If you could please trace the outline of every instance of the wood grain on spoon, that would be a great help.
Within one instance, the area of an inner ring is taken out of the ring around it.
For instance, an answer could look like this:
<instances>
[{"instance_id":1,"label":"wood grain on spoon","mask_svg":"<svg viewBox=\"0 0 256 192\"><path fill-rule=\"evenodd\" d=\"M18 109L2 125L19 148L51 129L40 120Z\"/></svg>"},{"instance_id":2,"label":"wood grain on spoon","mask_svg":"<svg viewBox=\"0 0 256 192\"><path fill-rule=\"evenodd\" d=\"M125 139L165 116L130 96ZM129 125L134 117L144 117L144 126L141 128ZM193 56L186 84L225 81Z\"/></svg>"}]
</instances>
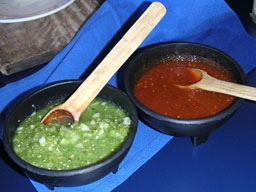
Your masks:
<instances>
[{"instance_id":1,"label":"wood grain on spoon","mask_svg":"<svg viewBox=\"0 0 256 192\"><path fill-rule=\"evenodd\" d=\"M114 74L132 54L138 47L163 17L165 15L166 11L165 7L159 2L153 2L126 33L97 67L83 83L79 87L63 104L59 105L54 108L43 118L42 123L47 124L54 120L60 123L67 118L70 120L78 121L81 114L98 94ZM66 115L62 116L63 110L69 112L73 117L64 117L69 113L63 113ZM61 115L55 110L62 111Z\"/></svg>"},{"instance_id":2,"label":"wood grain on spoon","mask_svg":"<svg viewBox=\"0 0 256 192\"><path fill-rule=\"evenodd\" d=\"M185 86L180 86L183 87L191 88L195 89L199 89L216 92L225 94L238 97L249 100L256 101L256 88L244 85L234 83L221 80L215 78L209 75L204 71L200 69L191 68L187 68L192 72L198 77L200 77L200 80L196 83Z\"/></svg>"}]
</instances>

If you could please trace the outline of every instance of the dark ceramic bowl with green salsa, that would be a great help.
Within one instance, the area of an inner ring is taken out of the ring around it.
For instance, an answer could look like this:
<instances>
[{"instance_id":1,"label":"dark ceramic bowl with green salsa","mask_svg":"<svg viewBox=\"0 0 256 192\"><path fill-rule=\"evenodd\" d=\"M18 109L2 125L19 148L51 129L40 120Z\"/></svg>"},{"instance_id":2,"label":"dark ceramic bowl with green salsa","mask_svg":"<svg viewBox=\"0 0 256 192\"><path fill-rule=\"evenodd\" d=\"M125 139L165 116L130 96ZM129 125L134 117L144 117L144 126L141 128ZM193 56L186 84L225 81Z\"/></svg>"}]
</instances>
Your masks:
<instances>
[{"instance_id":1,"label":"dark ceramic bowl with green salsa","mask_svg":"<svg viewBox=\"0 0 256 192\"><path fill-rule=\"evenodd\" d=\"M14 141L15 134L22 129L19 124L36 111L39 111L49 104L64 101L67 97L73 93L76 88L80 85L81 81L77 80L68 80L54 83L45 86L37 90L23 99L9 114L5 121L3 129L3 142L5 150L12 160L17 164L28 174L30 178L44 184L49 187L60 186L73 186L84 185L96 181L111 172L115 173L119 169L117 168L128 152L133 142L137 130L138 122L138 117L136 109L132 102L129 99L122 91L110 85L106 85L102 90L97 97L97 99L110 102L123 110L128 117L123 118L130 121L129 130L126 136L122 139L122 143L113 150L110 154L91 164L69 169L69 168L61 170L60 168L56 169L43 168L25 160L18 155L14 149L15 139ZM45 145L46 140L45 137L40 136L39 143L40 144L36 146ZM60 143L69 142L69 139L61 138ZM83 124L82 129L86 132L89 128ZM99 129L98 133L103 135L103 129ZM94 118L98 118L99 114L97 113ZM93 147L97 149L97 142ZM36 159L36 162L40 161L40 157ZM72 137L71 140L77 139L76 137ZM80 157L76 156L74 160ZM103 127L108 125L102 124ZM106 143L106 145L110 145L110 143ZM38 144L38 137L36 141ZM30 134L27 131L25 133ZM79 147L80 143L77 144Z\"/></svg>"}]
</instances>

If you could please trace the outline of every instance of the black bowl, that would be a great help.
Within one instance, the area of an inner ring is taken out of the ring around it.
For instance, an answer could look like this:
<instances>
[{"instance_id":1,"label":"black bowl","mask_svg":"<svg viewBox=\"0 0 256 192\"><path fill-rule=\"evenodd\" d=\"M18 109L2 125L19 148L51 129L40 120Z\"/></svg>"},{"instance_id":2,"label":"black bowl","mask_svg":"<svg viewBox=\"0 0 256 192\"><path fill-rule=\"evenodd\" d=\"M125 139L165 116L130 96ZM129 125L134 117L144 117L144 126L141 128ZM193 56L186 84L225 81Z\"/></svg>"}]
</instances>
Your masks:
<instances>
[{"instance_id":1,"label":"black bowl","mask_svg":"<svg viewBox=\"0 0 256 192\"><path fill-rule=\"evenodd\" d=\"M163 133L175 136L187 137L191 137L193 145L197 145L206 141L210 132L220 126L230 118L240 106L242 102L242 99L238 98L227 108L223 111L213 116L205 118L190 120L176 119L159 114L149 109L145 106L134 96L133 91L134 85L142 74L159 63L170 60L177 59L193 60L194 59L204 61L209 64L218 66L220 68L225 68L236 82L240 84L246 84L246 78L245 74L240 66L236 61L226 54L214 48L205 45L185 42L171 42L167 43L158 44L145 48L138 52L130 62L129 62L125 71L124 84L126 91L128 95L138 108L139 115L144 122L153 128Z\"/></svg>"},{"instance_id":2,"label":"black bowl","mask_svg":"<svg viewBox=\"0 0 256 192\"><path fill-rule=\"evenodd\" d=\"M122 107L130 116L132 120L132 127L129 136L122 146L114 153L108 157L108 158L90 166L71 170L48 170L34 166L26 162L17 156L13 149L12 139L16 129L21 121L34 112L50 103L62 100L64 100L80 85L81 81L75 80L68 81L63 81L48 85L36 91L20 102L8 116L4 124L3 131L3 142L5 150L12 160L28 173L29 177L48 186L74 186L87 184L102 178L110 172L116 172L120 163L128 152L133 142L137 130L138 122L138 117L136 109L132 102L129 99L122 91L107 84L99 94L98 97L109 100Z\"/></svg>"}]
</instances>

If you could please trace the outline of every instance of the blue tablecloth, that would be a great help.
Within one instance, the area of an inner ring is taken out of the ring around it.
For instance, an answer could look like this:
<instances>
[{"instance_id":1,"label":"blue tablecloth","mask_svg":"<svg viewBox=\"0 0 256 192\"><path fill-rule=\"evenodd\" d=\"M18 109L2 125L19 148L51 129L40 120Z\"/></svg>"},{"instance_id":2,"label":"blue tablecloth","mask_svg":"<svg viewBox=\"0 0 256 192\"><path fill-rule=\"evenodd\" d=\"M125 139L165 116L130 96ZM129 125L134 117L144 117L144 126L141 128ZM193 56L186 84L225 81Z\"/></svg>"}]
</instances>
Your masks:
<instances>
[{"instance_id":1,"label":"blue tablecloth","mask_svg":"<svg viewBox=\"0 0 256 192\"><path fill-rule=\"evenodd\" d=\"M168 13L142 44L141 47L156 43L168 41L186 41L206 44L222 50L231 56L248 72L256 66L256 40L247 34L237 16L224 1L220 0L203 1L201 0L185 0L181 1L175 0L160 0L166 7ZM68 79L78 79L83 75L88 67L99 55L107 45L111 47L111 40L117 33L122 35L125 31L125 27L133 20L128 20L134 13L138 14L150 3L142 0L106 0L96 13L88 20L75 37L52 61L39 71L27 77L16 82L11 83L0 89L0 104L1 118L5 119L9 103L22 93L36 86L59 80ZM149 128L141 122L139 122L139 128L133 145L127 156L121 164L117 174L110 174L98 181L88 185L70 188L55 188L55 191L110 191L121 183L149 159L167 143L173 137L161 134ZM49 190L45 186L39 183L32 181L37 190L41 192ZM117 82L116 75L108 82L117 87Z\"/></svg>"}]
</instances>

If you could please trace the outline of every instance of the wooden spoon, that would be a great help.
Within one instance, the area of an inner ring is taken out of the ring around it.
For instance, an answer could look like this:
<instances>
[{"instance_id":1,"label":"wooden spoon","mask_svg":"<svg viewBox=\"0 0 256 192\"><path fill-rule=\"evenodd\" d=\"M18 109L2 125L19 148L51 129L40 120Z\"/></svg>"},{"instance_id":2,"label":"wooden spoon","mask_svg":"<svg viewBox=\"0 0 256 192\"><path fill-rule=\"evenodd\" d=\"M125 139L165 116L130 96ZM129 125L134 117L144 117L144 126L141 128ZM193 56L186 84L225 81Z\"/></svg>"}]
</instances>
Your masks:
<instances>
[{"instance_id":1,"label":"wooden spoon","mask_svg":"<svg viewBox=\"0 0 256 192\"><path fill-rule=\"evenodd\" d=\"M57 106L50 111L46 115L41 122L47 124L52 122L65 123L71 123L75 121L78 121L81 114L98 94L114 74L125 62L138 47L153 29L166 13L166 9L162 4L158 2L153 2L126 33L97 67L90 75L78 88L63 104Z\"/></svg>"},{"instance_id":2,"label":"wooden spoon","mask_svg":"<svg viewBox=\"0 0 256 192\"><path fill-rule=\"evenodd\" d=\"M216 92L225 94L242 98L254 101L256 101L256 88L238 84L221 80L215 78L209 75L204 71L199 69L191 68L186 68L189 70L195 75L200 78L200 80L193 84L183 86L178 86L183 87L195 89L199 89Z\"/></svg>"}]
</instances>

